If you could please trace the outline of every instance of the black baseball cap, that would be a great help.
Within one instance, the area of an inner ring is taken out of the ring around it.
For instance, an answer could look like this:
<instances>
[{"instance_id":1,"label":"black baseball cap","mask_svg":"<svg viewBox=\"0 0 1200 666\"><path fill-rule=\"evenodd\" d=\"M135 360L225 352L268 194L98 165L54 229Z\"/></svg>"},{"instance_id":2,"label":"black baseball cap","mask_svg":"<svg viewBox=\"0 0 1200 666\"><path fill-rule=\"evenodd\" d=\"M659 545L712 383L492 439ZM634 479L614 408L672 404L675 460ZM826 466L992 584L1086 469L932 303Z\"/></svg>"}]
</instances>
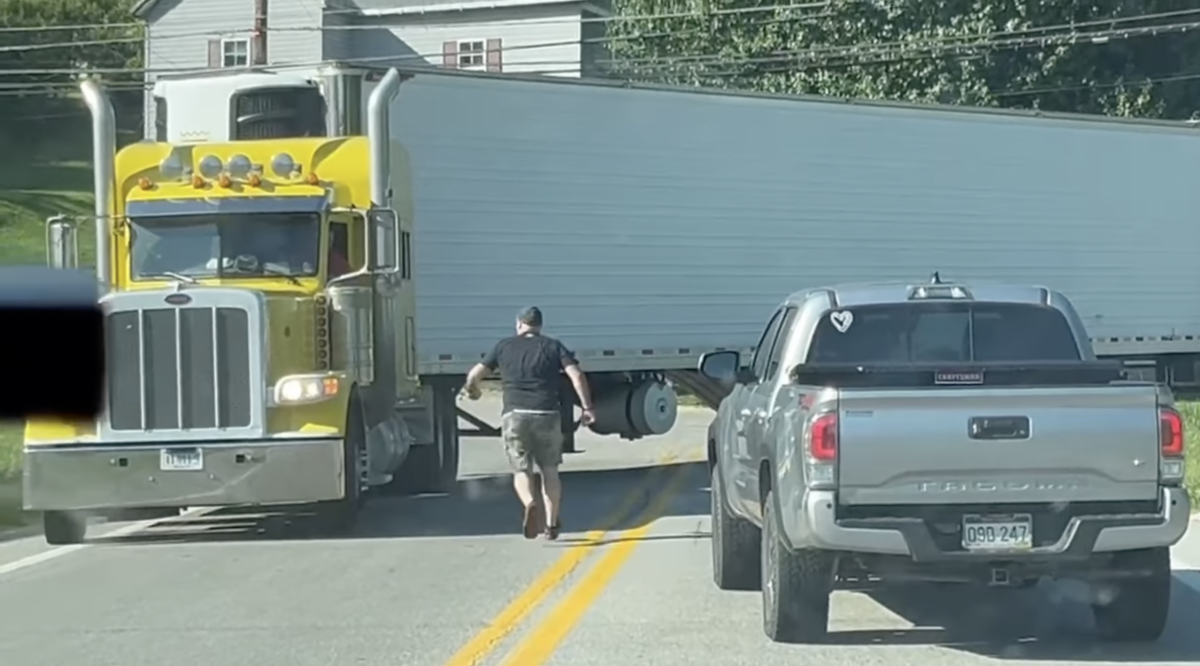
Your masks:
<instances>
[{"instance_id":1,"label":"black baseball cap","mask_svg":"<svg viewBox=\"0 0 1200 666\"><path fill-rule=\"evenodd\" d=\"M517 321L528 326L535 327L541 327L543 323L543 315L539 308L533 306L522 309L517 316Z\"/></svg>"}]
</instances>

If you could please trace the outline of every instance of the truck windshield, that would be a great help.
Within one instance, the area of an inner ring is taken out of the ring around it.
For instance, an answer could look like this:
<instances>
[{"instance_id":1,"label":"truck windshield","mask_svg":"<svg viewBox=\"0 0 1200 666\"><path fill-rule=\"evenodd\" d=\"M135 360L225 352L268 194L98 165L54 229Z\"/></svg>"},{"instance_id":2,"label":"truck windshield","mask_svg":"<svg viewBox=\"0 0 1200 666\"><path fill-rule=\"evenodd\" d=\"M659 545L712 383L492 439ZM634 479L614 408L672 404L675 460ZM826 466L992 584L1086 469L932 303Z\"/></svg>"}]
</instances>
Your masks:
<instances>
[{"instance_id":1,"label":"truck windshield","mask_svg":"<svg viewBox=\"0 0 1200 666\"><path fill-rule=\"evenodd\" d=\"M900 304L874 305L849 309L851 316L834 312L823 317L816 329L807 362L871 363L1068 361L1082 358L1073 334L1065 317L1055 308L1026 304L971 302L912 302Z\"/></svg>"},{"instance_id":2,"label":"truck windshield","mask_svg":"<svg viewBox=\"0 0 1200 666\"><path fill-rule=\"evenodd\" d=\"M319 261L320 215L315 213L250 213L132 218L131 270L133 279L161 278L172 274L195 278L210 277L253 277L272 276L303 277L316 275Z\"/></svg>"}]
</instances>

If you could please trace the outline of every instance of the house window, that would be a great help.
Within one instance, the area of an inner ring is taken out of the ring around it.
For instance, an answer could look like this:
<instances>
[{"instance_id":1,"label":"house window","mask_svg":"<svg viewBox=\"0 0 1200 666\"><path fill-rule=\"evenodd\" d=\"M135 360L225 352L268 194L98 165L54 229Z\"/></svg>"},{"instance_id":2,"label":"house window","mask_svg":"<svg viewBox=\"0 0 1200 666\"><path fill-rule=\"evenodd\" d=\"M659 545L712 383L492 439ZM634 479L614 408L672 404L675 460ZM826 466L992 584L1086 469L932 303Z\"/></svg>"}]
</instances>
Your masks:
<instances>
[{"instance_id":1,"label":"house window","mask_svg":"<svg viewBox=\"0 0 1200 666\"><path fill-rule=\"evenodd\" d=\"M484 68L486 64L486 45L484 41L465 41L458 43L457 56L457 66L461 69L465 69Z\"/></svg>"},{"instance_id":2,"label":"house window","mask_svg":"<svg viewBox=\"0 0 1200 666\"><path fill-rule=\"evenodd\" d=\"M250 44L249 39L243 38L237 39L228 39L222 40L221 47L221 66L226 68L245 67L249 65L249 60Z\"/></svg>"}]
</instances>

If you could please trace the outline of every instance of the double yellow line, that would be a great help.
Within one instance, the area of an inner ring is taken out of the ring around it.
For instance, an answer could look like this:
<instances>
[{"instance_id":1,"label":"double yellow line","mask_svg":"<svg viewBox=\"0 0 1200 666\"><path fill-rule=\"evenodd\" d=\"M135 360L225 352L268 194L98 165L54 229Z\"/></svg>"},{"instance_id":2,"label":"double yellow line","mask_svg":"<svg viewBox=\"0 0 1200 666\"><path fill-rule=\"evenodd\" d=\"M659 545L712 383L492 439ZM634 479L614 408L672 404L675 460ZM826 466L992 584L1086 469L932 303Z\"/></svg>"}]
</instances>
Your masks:
<instances>
[{"instance_id":1,"label":"double yellow line","mask_svg":"<svg viewBox=\"0 0 1200 666\"><path fill-rule=\"evenodd\" d=\"M594 547L603 545L604 537L629 517L643 499L650 495L649 505L635 518L640 527L620 533L623 539L610 548L592 570L560 601L547 618L518 643L503 662L503 666L537 666L547 660L632 554L655 520L665 514L668 504L682 487L686 468L682 467L669 472L663 467L677 461L680 455L672 453L664 457L623 500L616 510L602 521L600 529L588 532L580 542L569 547L562 557L534 581L485 627L447 661L444 666L477 666L487 657L539 607L588 556ZM655 493L655 487L666 476L665 486Z\"/></svg>"}]
</instances>

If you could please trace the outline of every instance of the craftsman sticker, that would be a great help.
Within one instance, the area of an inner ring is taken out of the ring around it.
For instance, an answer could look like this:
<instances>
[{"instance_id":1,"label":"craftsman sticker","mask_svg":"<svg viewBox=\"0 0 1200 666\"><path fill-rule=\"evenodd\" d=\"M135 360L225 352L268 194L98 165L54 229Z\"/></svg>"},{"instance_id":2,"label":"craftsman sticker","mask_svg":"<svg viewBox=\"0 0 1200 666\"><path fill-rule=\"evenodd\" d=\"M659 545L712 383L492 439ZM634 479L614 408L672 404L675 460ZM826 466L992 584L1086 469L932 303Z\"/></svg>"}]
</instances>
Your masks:
<instances>
[{"instance_id":1,"label":"craftsman sticker","mask_svg":"<svg viewBox=\"0 0 1200 666\"><path fill-rule=\"evenodd\" d=\"M852 312L848 311L836 311L829 314L830 321L837 331L844 333L851 327L854 319Z\"/></svg>"}]
</instances>

